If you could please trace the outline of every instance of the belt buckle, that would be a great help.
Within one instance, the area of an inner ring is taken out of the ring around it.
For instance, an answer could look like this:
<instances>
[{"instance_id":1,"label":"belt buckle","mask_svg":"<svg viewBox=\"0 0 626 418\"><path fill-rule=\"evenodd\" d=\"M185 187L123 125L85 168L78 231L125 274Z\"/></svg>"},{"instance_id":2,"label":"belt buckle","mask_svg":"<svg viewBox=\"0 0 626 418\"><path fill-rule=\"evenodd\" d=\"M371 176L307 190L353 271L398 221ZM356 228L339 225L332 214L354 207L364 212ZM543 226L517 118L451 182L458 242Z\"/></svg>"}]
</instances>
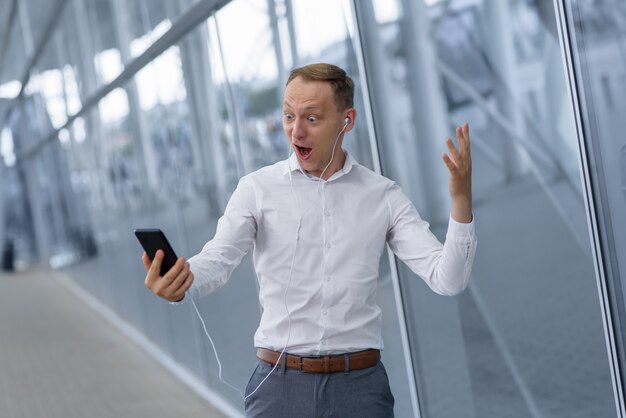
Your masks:
<instances>
[{"instance_id":1,"label":"belt buckle","mask_svg":"<svg viewBox=\"0 0 626 418\"><path fill-rule=\"evenodd\" d=\"M315 360L319 358L320 357L314 356L309 356L311 357L303 356L299 356L299 370L303 372L309 372L309 370L305 370L304 367L304 360L308 359Z\"/></svg>"}]
</instances>

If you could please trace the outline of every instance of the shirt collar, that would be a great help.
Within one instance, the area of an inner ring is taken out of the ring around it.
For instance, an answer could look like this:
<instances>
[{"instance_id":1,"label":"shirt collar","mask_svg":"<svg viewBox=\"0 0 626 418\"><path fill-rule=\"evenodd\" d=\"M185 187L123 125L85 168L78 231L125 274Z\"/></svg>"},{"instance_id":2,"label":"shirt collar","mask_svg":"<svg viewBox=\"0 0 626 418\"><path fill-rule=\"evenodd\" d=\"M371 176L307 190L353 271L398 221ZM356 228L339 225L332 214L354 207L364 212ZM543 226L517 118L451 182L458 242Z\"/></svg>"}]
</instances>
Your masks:
<instances>
[{"instance_id":1,"label":"shirt collar","mask_svg":"<svg viewBox=\"0 0 626 418\"><path fill-rule=\"evenodd\" d=\"M312 176L302 169L295 153L292 153L289 158L283 161L283 166L282 173L287 176L290 172L299 171L305 175L314 178ZM346 159L342 168L332 175L331 179L334 179L350 172L353 166L358 164L357 162L348 151L342 148L342 151L346 154Z\"/></svg>"}]
</instances>

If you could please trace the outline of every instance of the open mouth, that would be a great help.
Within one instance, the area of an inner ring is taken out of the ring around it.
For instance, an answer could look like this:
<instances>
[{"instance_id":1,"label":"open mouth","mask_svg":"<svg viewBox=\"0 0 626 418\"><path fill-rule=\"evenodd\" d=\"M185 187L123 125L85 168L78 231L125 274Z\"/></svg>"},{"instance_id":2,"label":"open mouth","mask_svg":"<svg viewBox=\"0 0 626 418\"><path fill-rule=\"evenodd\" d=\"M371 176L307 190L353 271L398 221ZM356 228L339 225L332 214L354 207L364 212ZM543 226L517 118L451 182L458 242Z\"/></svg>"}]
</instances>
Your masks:
<instances>
[{"instance_id":1,"label":"open mouth","mask_svg":"<svg viewBox=\"0 0 626 418\"><path fill-rule=\"evenodd\" d=\"M308 159L312 152L312 148L303 147L297 146L295 146L296 149L299 157L304 160Z\"/></svg>"}]
</instances>

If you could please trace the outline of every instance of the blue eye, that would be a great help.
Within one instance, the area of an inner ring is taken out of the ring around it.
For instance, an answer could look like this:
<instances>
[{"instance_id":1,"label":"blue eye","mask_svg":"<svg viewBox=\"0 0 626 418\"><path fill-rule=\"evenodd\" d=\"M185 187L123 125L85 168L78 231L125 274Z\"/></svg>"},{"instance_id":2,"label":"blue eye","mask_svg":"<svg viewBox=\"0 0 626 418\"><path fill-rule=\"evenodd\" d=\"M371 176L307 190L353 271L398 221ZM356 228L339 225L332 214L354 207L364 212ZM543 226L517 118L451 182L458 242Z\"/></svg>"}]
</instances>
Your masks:
<instances>
[{"instance_id":1,"label":"blue eye","mask_svg":"<svg viewBox=\"0 0 626 418\"><path fill-rule=\"evenodd\" d=\"M315 122L317 119L317 117L312 115L307 118L309 122Z\"/></svg>"},{"instance_id":2,"label":"blue eye","mask_svg":"<svg viewBox=\"0 0 626 418\"><path fill-rule=\"evenodd\" d=\"M293 119L293 115L291 114L289 114L285 113L284 116L284 118L288 120L292 120Z\"/></svg>"}]
</instances>

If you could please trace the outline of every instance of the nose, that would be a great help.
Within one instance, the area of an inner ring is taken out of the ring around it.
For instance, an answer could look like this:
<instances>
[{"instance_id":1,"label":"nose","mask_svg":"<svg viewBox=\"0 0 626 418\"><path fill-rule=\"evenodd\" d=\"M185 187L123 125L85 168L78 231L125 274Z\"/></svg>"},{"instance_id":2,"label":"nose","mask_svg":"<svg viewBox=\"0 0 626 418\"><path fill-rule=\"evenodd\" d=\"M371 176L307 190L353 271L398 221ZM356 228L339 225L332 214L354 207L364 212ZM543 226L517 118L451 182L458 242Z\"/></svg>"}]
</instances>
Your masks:
<instances>
[{"instance_id":1,"label":"nose","mask_svg":"<svg viewBox=\"0 0 626 418\"><path fill-rule=\"evenodd\" d=\"M300 139L304 137L305 133L304 123L300 120L296 119L293 123L291 133L292 138L296 139Z\"/></svg>"}]
</instances>

